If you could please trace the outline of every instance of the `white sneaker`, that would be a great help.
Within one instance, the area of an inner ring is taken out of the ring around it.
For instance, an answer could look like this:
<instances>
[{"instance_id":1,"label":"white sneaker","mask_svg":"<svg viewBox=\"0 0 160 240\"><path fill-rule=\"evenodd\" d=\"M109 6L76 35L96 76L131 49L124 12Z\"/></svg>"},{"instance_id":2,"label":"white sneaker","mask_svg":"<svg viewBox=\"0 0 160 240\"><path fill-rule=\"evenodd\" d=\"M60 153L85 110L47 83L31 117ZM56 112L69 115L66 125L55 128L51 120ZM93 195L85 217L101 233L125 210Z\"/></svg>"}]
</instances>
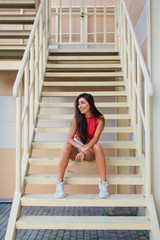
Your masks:
<instances>
[{"instance_id":1,"label":"white sneaker","mask_svg":"<svg viewBox=\"0 0 160 240\"><path fill-rule=\"evenodd\" d=\"M99 185L99 190L100 188L99 197L102 198L108 198L109 197L108 188L108 184L105 180L105 182L101 182L100 180Z\"/></svg>"},{"instance_id":2,"label":"white sneaker","mask_svg":"<svg viewBox=\"0 0 160 240\"><path fill-rule=\"evenodd\" d=\"M66 195L64 189L64 181L62 182L57 182L57 184L55 196L57 198L64 198Z\"/></svg>"}]
</instances>

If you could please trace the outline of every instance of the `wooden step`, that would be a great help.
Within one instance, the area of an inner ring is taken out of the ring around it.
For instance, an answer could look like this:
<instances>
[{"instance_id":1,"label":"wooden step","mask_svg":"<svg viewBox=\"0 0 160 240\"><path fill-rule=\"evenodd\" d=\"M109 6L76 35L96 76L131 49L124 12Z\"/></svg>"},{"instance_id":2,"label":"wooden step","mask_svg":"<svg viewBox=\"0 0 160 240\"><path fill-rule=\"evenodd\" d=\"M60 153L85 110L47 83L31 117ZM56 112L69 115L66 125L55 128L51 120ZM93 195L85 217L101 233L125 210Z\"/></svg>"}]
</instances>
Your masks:
<instances>
[{"instance_id":1,"label":"wooden step","mask_svg":"<svg viewBox=\"0 0 160 240\"><path fill-rule=\"evenodd\" d=\"M19 218L19 219L16 223L16 229L79 229L83 230L87 229L88 231L89 229L106 230L150 230L150 222L148 218L146 217L140 217L136 216L132 217L121 217L123 216L118 217L104 216L71 216L23 216Z\"/></svg>"},{"instance_id":2,"label":"wooden step","mask_svg":"<svg viewBox=\"0 0 160 240\"><path fill-rule=\"evenodd\" d=\"M113 86L125 86L125 85L124 81L97 81L99 82L95 81L86 81L88 82L84 81L83 82L79 81L69 82L60 81L56 82L50 81L44 81L43 84L43 86L52 87L62 86L62 87L83 86L81 87L86 86L107 86L105 87L110 86L108 87Z\"/></svg>"},{"instance_id":3,"label":"wooden step","mask_svg":"<svg viewBox=\"0 0 160 240\"><path fill-rule=\"evenodd\" d=\"M0 38L4 38L9 39L7 38L12 39L10 38L17 39L24 39L29 38L30 34L30 31L28 30L0 30Z\"/></svg>"},{"instance_id":4,"label":"wooden step","mask_svg":"<svg viewBox=\"0 0 160 240\"><path fill-rule=\"evenodd\" d=\"M93 77L91 78L99 77L97 78L104 77L108 77L106 78L115 77L123 77L123 73L121 72L69 72L71 73L65 72L58 73L56 72L46 72L45 75L45 77L64 78L64 77L71 78L80 78L85 77L90 78ZM100 83L99 86L101 86Z\"/></svg>"},{"instance_id":5,"label":"wooden step","mask_svg":"<svg viewBox=\"0 0 160 240\"><path fill-rule=\"evenodd\" d=\"M110 157L111 158L106 157L105 159L107 167L108 166L140 166L140 163L138 159L134 157L127 157L129 158L122 157L124 158L116 157L118 158ZM32 166L58 166L59 162L59 156L57 157L35 157L29 158L29 165ZM79 162L71 160L69 162L70 167L71 166L77 166L81 165L86 166L95 166L95 160L91 161L85 161Z\"/></svg>"},{"instance_id":6,"label":"wooden step","mask_svg":"<svg viewBox=\"0 0 160 240\"><path fill-rule=\"evenodd\" d=\"M63 127L59 128L54 128L50 127L50 128L43 127L39 127L34 129L35 133L68 133L70 128L61 128ZM133 128L129 127L104 127L102 134L103 133L133 133Z\"/></svg>"},{"instance_id":7,"label":"wooden step","mask_svg":"<svg viewBox=\"0 0 160 240\"><path fill-rule=\"evenodd\" d=\"M135 142L131 141L119 141L115 142L117 141L111 142L112 141L109 141L105 142L98 142L101 143L102 147L105 149L135 149L136 147L136 146ZM35 149L60 149L64 146L65 142L32 142L32 148Z\"/></svg>"},{"instance_id":8,"label":"wooden step","mask_svg":"<svg viewBox=\"0 0 160 240\"><path fill-rule=\"evenodd\" d=\"M120 61L120 56L94 56L94 59L93 56L49 56L48 59L48 61L92 61L96 63L98 61Z\"/></svg>"},{"instance_id":9,"label":"wooden step","mask_svg":"<svg viewBox=\"0 0 160 240\"><path fill-rule=\"evenodd\" d=\"M42 102L38 104L40 105L39 106L42 108L74 108L74 103L59 103L61 102L54 103ZM102 102L98 103L98 101L95 105L97 106L95 107L102 108L111 108L116 107L114 108L118 107L116 108L120 107L118 108L123 107L129 107L129 106L128 102Z\"/></svg>"},{"instance_id":10,"label":"wooden step","mask_svg":"<svg viewBox=\"0 0 160 240\"><path fill-rule=\"evenodd\" d=\"M78 69L79 70L84 69L82 70L89 69L101 70L114 69L116 72L116 69L120 69L122 68L121 64L95 64L97 65L91 64L66 64L68 63L64 64L49 64L48 62L47 67L47 69L69 69L74 70Z\"/></svg>"},{"instance_id":11,"label":"wooden step","mask_svg":"<svg viewBox=\"0 0 160 240\"><path fill-rule=\"evenodd\" d=\"M73 92L42 92L41 96L44 97L76 97L82 93L80 92L75 92L71 91ZM95 97L100 96L100 97L105 96L103 97L114 96L125 96L127 95L126 91L102 91L96 92L97 91L93 92L88 92L91 94Z\"/></svg>"},{"instance_id":12,"label":"wooden step","mask_svg":"<svg viewBox=\"0 0 160 240\"><path fill-rule=\"evenodd\" d=\"M0 44L0 59L21 59L24 53L25 47L26 49L26 44Z\"/></svg>"},{"instance_id":13,"label":"wooden step","mask_svg":"<svg viewBox=\"0 0 160 240\"><path fill-rule=\"evenodd\" d=\"M66 197L61 199L57 199L54 194L25 194L21 199L21 206L44 206L63 207L61 206L70 207L145 207L146 205L146 200L143 194L114 194L110 195L110 197L106 199L100 199L97 194L67 194L67 196Z\"/></svg>"},{"instance_id":14,"label":"wooden step","mask_svg":"<svg viewBox=\"0 0 160 240\"><path fill-rule=\"evenodd\" d=\"M2 71L6 71L6 70L10 71L15 70L19 70L21 62L20 58L19 60L17 59L12 60L4 59L0 59L0 70Z\"/></svg>"},{"instance_id":15,"label":"wooden step","mask_svg":"<svg viewBox=\"0 0 160 240\"><path fill-rule=\"evenodd\" d=\"M4 14L2 15L1 13L0 18L0 24L33 24L33 23L35 19L35 15L31 14L26 15L14 14L15 15L9 14L10 15L6 14L4 16Z\"/></svg>"},{"instance_id":16,"label":"wooden step","mask_svg":"<svg viewBox=\"0 0 160 240\"><path fill-rule=\"evenodd\" d=\"M119 50L117 49L51 49L52 46L49 46L49 53L51 53L58 54L58 53L62 55L62 54L66 53L67 54L74 53L72 54L80 53L82 55L86 53L86 54L89 53L94 54L98 53L101 54L101 53L105 54L110 53L110 54L114 53L118 54L119 52Z\"/></svg>"},{"instance_id":17,"label":"wooden step","mask_svg":"<svg viewBox=\"0 0 160 240\"><path fill-rule=\"evenodd\" d=\"M17 0L19 1L15 0L7 0L3 1L5 0L0 0L0 8L29 8L27 9L35 8L35 0Z\"/></svg>"},{"instance_id":18,"label":"wooden step","mask_svg":"<svg viewBox=\"0 0 160 240\"><path fill-rule=\"evenodd\" d=\"M66 119L64 120L69 120L73 119L74 115L72 114L54 114L56 115L48 114L40 114L37 116L38 120L42 119L43 120L62 120ZM127 120L131 119L131 115L129 114L104 114L104 118L107 120L112 119L129 119Z\"/></svg>"},{"instance_id":19,"label":"wooden step","mask_svg":"<svg viewBox=\"0 0 160 240\"><path fill-rule=\"evenodd\" d=\"M141 185L143 184L142 179L138 174L123 175L117 174L115 175L107 175L107 180L110 185ZM69 175L65 175L64 180L66 185L98 185L100 178L98 175L75 175L71 174ZM52 175L48 174L38 175L39 174L33 175L27 175L25 178L25 183L28 184L38 184L43 185L47 184L48 185L57 184L57 175Z\"/></svg>"}]
</instances>

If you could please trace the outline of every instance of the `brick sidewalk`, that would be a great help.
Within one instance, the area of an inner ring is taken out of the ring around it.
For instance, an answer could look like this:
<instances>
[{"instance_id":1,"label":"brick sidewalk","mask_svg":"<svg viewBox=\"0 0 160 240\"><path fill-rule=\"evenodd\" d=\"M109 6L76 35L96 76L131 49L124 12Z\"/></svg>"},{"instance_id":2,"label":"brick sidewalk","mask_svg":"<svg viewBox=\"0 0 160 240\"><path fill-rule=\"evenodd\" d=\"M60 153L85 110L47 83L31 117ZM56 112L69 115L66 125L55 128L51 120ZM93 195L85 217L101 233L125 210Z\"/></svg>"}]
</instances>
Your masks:
<instances>
[{"instance_id":1,"label":"brick sidewalk","mask_svg":"<svg viewBox=\"0 0 160 240\"><path fill-rule=\"evenodd\" d=\"M104 230L106 231L100 230L45 230L19 230L17 236L16 240L143 240L149 240L142 231L118 231ZM99 215L104 215L104 208L91 208L87 207L83 208L61 207L22 207L22 215L94 215L92 216ZM6 229L11 208L11 204L0 204L0 240L4 240Z\"/></svg>"}]
</instances>

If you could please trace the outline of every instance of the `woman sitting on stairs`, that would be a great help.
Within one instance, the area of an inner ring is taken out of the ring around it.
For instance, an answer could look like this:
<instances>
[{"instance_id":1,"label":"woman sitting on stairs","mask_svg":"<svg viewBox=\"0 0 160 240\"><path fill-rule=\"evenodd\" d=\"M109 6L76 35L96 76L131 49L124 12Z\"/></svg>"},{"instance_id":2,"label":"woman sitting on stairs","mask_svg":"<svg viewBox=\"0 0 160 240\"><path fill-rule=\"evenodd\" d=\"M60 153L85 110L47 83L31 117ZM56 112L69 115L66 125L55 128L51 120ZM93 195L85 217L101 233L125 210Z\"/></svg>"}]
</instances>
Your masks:
<instances>
[{"instance_id":1,"label":"woman sitting on stairs","mask_svg":"<svg viewBox=\"0 0 160 240\"><path fill-rule=\"evenodd\" d=\"M83 93L78 96L75 102L75 115L71 124L70 130L68 135L67 142L62 149L59 163L58 174L58 178L56 191L55 196L58 198L62 198L66 196L64 189L64 183L63 179L65 171L70 159L77 161L90 161L95 159L96 163L101 179L99 183L99 190L100 188L99 197L104 198L109 197L108 188L108 184L106 181L106 171L105 156L102 147L98 142L100 136L103 130L105 122L103 115L99 112L95 105L94 100L92 95L87 93Z\"/></svg>"}]
</instances>

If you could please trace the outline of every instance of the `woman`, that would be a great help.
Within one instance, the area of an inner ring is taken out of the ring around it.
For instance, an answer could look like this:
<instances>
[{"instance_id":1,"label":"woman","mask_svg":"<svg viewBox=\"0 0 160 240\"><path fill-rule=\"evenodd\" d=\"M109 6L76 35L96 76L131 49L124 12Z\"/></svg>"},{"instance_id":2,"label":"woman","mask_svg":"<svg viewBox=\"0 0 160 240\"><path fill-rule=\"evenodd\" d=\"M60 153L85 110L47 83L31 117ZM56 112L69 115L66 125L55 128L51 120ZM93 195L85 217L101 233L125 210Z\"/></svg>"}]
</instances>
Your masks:
<instances>
[{"instance_id":1,"label":"woman","mask_svg":"<svg viewBox=\"0 0 160 240\"><path fill-rule=\"evenodd\" d=\"M57 186L55 196L58 198L62 198L66 196L64 189L64 183L63 179L66 168L70 159L77 161L83 161L83 160L87 161L96 160L96 164L100 175L101 180L99 183L99 190L100 188L99 197L104 198L109 197L108 188L107 189L108 184L106 181L106 172L105 157L101 144L97 143L101 134L103 130L105 121L103 116L98 110L95 105L94 100L92 95L87 93L83 93L78 96L75 102L75 115L71 124L68 136L67 141L62 150L59 163L58 176Z\"/></svg>"}]
</instances>

